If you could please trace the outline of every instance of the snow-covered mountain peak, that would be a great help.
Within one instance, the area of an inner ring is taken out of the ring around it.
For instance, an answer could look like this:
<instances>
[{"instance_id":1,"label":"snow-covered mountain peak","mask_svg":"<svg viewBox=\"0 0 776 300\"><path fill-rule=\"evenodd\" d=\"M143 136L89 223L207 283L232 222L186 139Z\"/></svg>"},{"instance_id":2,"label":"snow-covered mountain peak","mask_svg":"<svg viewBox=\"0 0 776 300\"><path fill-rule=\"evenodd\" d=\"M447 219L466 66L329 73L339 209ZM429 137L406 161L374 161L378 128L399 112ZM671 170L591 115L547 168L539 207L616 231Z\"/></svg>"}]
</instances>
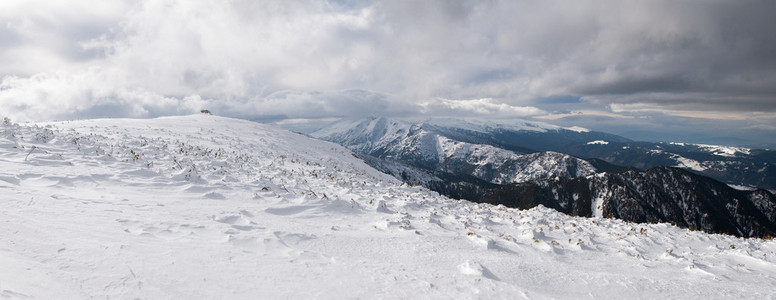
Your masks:
<instances>
[{"instance_id":1,"label":"snow-covered mountain peak","mask_svg":"<svg viewBox=\"0 0 776 300\"><path fill-rule=\"evenodd\" d=\"M466 174L494 184L503 184L562 176L571 177L584 176L596 171L595 167L583 160L555 152L540 152L528 155L486 143L498 138L482 138L501 131L541 133L550 130L560 130L560 127L547 124L518 121L503 123L470 119L429 119L423 122L414 123L382 118L370 118L356 121L342 121L312 134L315 137L338 143L356 152L382 158L404 161L413 166L453 174Z\"/></svg>"},{"instance_id":2,"label":"snow-covered mountain peak","mask_svg":"<svg viewBox=\"0 0 776 300\"><path fill-rule=\"evenodd\" d=\"M333 123L326 127L316 131L315 135L319 136L338 135L345 134L349 132L357 131L361 133L369 133L372 135L384 135L387 130L395 128L409 128L409 123L395 119L380 117L369 117L371 118L351 119L343 119Z\"/></svg>"},{"instance_id":3,"label":"snow-covered mountain peak","mask_svg":"<svg viewBox=\"0 0 776 300\"><path fill-rule=\"evenodd\" d=\"M406 137L412 126L411 124L395 119L376 117L361 119L343 119L317 131L310 134L312 136L320 139L345 141L353 151L362 152L377 148L384 147L389 144Z\"/></svg>"},{"instance_id":4,"label":"snow-covered mountain peak","mask_svg":"<svg viewBox=\"0 0 776 300\"><path fill-rule=\"evenodd\" d=\"M439 165L439 170L454 173L470 173L480 179L497 184L507 184L532 180L562 177L573 177L586 176L596 172L596 168L586 161L564 154L550 151L527 154L520 154L489 145L473 144L453 140L443 137L438 137Z\"/></svg>"}]
</instances>

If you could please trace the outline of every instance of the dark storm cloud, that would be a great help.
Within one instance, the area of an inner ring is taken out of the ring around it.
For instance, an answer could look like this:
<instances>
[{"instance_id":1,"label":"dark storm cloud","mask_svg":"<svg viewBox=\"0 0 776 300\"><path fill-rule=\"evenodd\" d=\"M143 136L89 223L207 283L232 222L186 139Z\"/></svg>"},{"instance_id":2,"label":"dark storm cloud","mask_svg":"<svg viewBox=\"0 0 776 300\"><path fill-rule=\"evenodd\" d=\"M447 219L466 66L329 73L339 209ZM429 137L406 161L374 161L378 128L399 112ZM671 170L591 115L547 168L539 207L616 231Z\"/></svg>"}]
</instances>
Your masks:
<instances>
[{"instance_id":1,"label":"dark storm cloud","mask_svg":"<svg viewBox=\"0 0 776 300\"><path fill-rule=\"evenodd\" d=\"M774 51L767 51L774 48L774 36L769 32L774 24L772 16L776 5L765 2L714 2L651 1L649 2L614 4L609 15L600 12L585 15L568 22L581 24L574 34L581 38L570 47L560 50L553 50L556 54L546 61L548 67L545 76L552 79L553 72L567 72L577 75L584 75L571 82L568 91L583 94L628 93L674 91L681 86L691 89L709 89L720 90L738 86L746 81L741 79L749 77L753 81L773 81ZM562 27L549 27L543 34L563 37L566 29ZM597 26L588 26L591 21Z\"/></svg>"}]
</instances>

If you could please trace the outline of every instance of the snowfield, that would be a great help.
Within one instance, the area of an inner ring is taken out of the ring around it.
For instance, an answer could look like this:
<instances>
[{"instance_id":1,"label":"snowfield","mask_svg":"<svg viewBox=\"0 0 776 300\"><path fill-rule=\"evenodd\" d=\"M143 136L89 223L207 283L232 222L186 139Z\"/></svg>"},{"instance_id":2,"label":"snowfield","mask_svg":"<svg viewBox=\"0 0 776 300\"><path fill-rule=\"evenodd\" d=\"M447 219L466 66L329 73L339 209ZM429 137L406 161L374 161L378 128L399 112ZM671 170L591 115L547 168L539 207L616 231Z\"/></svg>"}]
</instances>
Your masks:
<instances>
[{"instance_id":1,"label":"snowfield","mask_svg":"<svg viewBox=\"0 0 776 300\"><path fill-rule=\"evenodd\" d=\"M143 120L111 119L48 123L0 124L0 297L56 299L112 298L241 299L272 298L498 298L502 299L539 298L776 298L776 242L694 232L665 224L643 225L607 219L570 217L542 207L526 211L448 199L423 188L405 185L371 168L343 147L254 122L204 115Z\"/></svg>"}]
</instances>

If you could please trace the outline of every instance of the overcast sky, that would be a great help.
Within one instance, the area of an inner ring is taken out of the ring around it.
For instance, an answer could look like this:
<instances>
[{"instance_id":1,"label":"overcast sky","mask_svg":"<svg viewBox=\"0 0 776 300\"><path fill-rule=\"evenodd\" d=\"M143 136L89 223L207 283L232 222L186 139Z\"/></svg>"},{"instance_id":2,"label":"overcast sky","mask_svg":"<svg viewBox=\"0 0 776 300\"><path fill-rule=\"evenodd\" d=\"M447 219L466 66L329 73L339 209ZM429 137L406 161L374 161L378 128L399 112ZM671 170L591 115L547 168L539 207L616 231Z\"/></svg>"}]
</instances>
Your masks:
<instances>
[{"instance_id":1,"label":"overcast sky","mask_svg":"<svg viewBox=\"0 0 776 300\"><path fill-rule=\"evenodd\" d=\"M4 0L0 4L0 114L17 121L61 120L101 117L150 117L191 113L206 108L220 115L267 121L299 122L303 119L326 119L376 115L396 117L453 116L537 120L567 126L576 125L638 139L733 144L776 144L776 1L518 1L274 1L234 0L230 1Z\"/></svg>"}]
</instances>

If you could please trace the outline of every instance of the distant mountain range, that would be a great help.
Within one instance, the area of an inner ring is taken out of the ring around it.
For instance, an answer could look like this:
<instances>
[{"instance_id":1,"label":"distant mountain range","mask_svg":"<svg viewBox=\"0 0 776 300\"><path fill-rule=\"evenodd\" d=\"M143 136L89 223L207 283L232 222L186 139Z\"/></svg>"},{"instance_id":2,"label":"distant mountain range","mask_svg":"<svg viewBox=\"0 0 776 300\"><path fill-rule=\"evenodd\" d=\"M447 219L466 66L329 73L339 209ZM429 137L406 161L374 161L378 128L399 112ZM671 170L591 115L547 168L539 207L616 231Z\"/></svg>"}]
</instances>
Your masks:
<instances>
[{"instance_id":1,"label":"distant mountain range","mask_svg":"<svg viewBox=\"0 0 776 300\"><path fill-rule=\"evenodd\" d=\"M356 120L344 120L312 133L313 137L341 144L356 152L383 158L392 158L425 168L436 169L435 163L445 161L444 156L454 151L467 152L457 148L452 150L443 148L452 145L467 148L474 148L474 152L487 156L487 152L502 156L505 149L514 154L532 154L550 151L566 154L599 165L603 171L610 171L601 163L643 170L661 166L677 167L716 179L735 186L776 190L776 151L771 150L696 144L639 142L615 135L575 127L565 128L539 122L516 121L508 123L487 122L471 120L433 119L420 122L409 122L395 119L379 118L368 118Z\"/></svg>"},{"instance_id":2,"label":"distant mountain range","mask_svg":"<svg viewBox=\"0 0 776 300\"><path fill-rule=\"evenodd\" d=\"M747 236L772 235L776 228L774 224L773 195L765 190L739 191L705 176L736 186L776 189L776 151L707 145L636 142L623 137L576 127L566 128L538 122L487 122L474 120L434 119L416 122L384 118L368 118L356 120L343 120L312 133L313 137L338 143L352 150L373 167L412 184L420 184L449 196L479 202L499 203L515 207L528 208L541 204L573 215L611 217L640 222L664 221L701 230ZM680 184L672 181L677 178L689 179Z\"/></svg>"},{"instance_id":3,"label":"distant mountain range","mask_svg":"<svg viewBox=\"0 0 776 300\"><path fill-rule=\"evenodd\" d=\"M569 155L551 151L536 152L527 148L509 147L509 133L519 132L531 134L538 133L546 133L557 139L554 143L563 143L556 137L565 136L565 140L584 140L583 135L591 138L616 137L605 134L551 127L547 124L533 124L529 123L511 124L457 122L453 120L434 120L430 122L410 123L393 119L373 118L354 121L344 121L312 133L313 137L338 143L358 153L366 154L377 158L401 162L408 167L473 177L496 184L506 184L531 180L558 177L574 177L592 174L598 171L593 163Z\"/></svg>"},{"instance_id":4,"label":"distant mountain range","mask_svg":"<svg viewBox=\"0 0 776 300\"><path fill-rule=\"evenodd\" d=\"M755 187L776 190L776 151L712 145L675 143L622 142L614 141L600 140L568 146L557 150L576 156L598 158L613 164L645 169L662 166L675 166L699 174L705 175L732 185L747 187Z\"/></svg>"}]
</instances>

